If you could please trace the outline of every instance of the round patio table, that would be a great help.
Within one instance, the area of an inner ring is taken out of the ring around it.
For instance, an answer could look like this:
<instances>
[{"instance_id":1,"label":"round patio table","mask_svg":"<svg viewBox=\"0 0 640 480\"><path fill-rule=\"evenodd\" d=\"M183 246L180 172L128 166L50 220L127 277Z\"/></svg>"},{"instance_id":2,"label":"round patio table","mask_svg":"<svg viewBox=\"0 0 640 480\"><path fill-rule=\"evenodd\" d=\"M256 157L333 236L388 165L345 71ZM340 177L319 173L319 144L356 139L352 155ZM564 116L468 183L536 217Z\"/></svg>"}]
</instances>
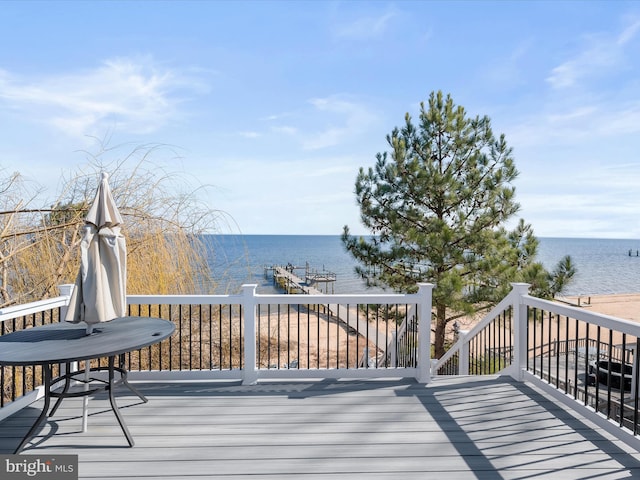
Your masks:
<instances>
[{"instance_id":1,"label":"round patio table","mask_svg":"<svg viewBox=\"0 0 640 480\"><path fill-rule=\"evenodd\" d=\"M53 415L64 398L90 395L98 390L108 390L111 407L130 446L134 445L133 439L120 413L114 398L114 388L121 383L125 385L143 401L147 402L146 398L127 382L127 372L124 362L124 354L155 344L169 337L176 330L173 323L163 319L146 317L123 317L95 325L92 334L86 334L86 325L63 322L34 327L0 336L0 365L11 366L41 365L43 370L44 384L44 405L41 413L14 452L19 453L33 436L45 419ZM108 366L91 368L91 371L108 371L108 379L101 387L78 391L71 391L71 380L82 381L77 377L85 371L70 371L71 362L95 359L108 358ZM65 374L52 379L52 366L57 364L66 364ZM61 381L65 382L62 391L52 391L52 386ZM51 396L59 399L48 414ZM115 372L120 373L120 379L115 381ZM119 357L118 367L115 358Z\"/></svg>"}]
</instances>

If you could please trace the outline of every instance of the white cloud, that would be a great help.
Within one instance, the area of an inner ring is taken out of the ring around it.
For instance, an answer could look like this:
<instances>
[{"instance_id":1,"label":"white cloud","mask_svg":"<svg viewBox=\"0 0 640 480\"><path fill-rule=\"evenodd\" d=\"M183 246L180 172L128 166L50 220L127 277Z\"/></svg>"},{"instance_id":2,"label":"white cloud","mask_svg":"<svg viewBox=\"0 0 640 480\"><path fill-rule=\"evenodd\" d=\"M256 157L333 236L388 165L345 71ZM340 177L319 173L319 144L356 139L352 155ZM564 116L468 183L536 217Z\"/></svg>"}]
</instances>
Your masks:
<instances>
[{"instance_id":1,"label":"white cloud","mask_svg":"<svg viewBox=\"0 0 640 480\"><path fill-rule=\"evenodd\" d=\"M303 140L302 145L304 149L311 150L319 149L334 146L353 136L364 132L376 119L375 115L364 105L342 99L337 96L331 96L331 97L311 99L309 103L314 106L316 111L322 113L328 118L330 123L324 129L311 134L307 134Z\"/></svg>"},{"instance_id":2,"label":"white cloud","mask_svg":"<svg viewBox=\"0 0 640 480\"><path fill-rule=\"evenodd\" d=\"M392 19L398 15L395 11L389 11L381 15L375 16L366 16L358 18L349 22L344 22L338 25L334 32L337 38L347 38L360 40L373 38L382 35L387 30Z\"/></svg>"},{"instance_id":3,"label":"white cloud","mask_svg":"<svg viewBox=\"0 0 640 480\"><path fill-rule=\"evenodd\" d=\"M323 165L325 162L330 163L334 163L337 165L326 167L320 166L306 172L306 177L316 177L350 175L355 178L357 170L354 166L355 162L354 159L347 157L335 157L320 161L316 161L316 164Z\"/></svg>"},{"instance_id":4,"label":"white cloud","mask_svg":"<svg viewBox=\"0 0 640 480\"><path fill-rule=\"evenodd\" d=\"M510 88L522 84L524 80L524 71L523 64L525 64L528 56L531 52L533 42L529 40L525 40L510 48L512 49L503 56L497 56L489 62L486 70L481 74L485 81L495 89L499 89L502 91L506 88Z\"/></svg>"},{"instance_id":5,"label":"white cloud","mask_svg":"<svg viewBox=\"0 0 640 480\"><path fill-rule=\"evenodd\" d=\"M296 127L288 126L275 126L270 129L274 132L279 133L281 133L287 135L295 135L298 133L298 129Z\"/></svg>"},{"instance_id":6,"label":"white cloud","mask_svg":"<svg viewBox=\"0 0 640 480\"><path fill-rule=\"evenodd\" d=\"M625 28L617 38L617 45L624 45L636 37L637 33L640 32L640 20L635 19L627 28Z\"/></svg>"},{"instance_id":7,"label":"white cloud","mask_svg":"<svg viewBox=\"0 0 640 480\"><path fill-rule=\"evenodd\" d=\"M286 118L290 118L295 115L291 112L281 112L283 113L272 114L265 117L260 120L271 122L274 121L278 121Z\"/></svg>"},{"instance_id":8,"label":"white cloud","mask_svg":"<svg viewBox=\"0 0 640 480\"><path fill-rule=\"evenodd\" d=\"M557 89L573 87L585 78L595 75L607 74L609 70L616 69L621 60L619 51L615 46L615 42L603 40L594 44L590 47L573 58L554 68L547 79L552 87Z\"/></svg>"},{"instance_id":9,"label":"white cloud","mask_svg":"<svg viewBox=\"0 0 640 480\"><path fill-rule=\"evenodd\" d=\"M510 145L520 150L530 147L573 146L574 150L596 150L615 139L623 140L620 144L626 144L628 140L632 140L631 136L640 134L640 96L631 87L610 92L603 91L591 94L577 95L562 102L554 102L553 98L541 98L539 111L533 112L526 116L517 113L501 126L496 126L496 130L504 132Z\"/></svg>"},{"instance_id":10,"label":"white cloud","mask_svg":"<svg viewBox=\"0 0 640 480\"><path fill-rule=\"evenodd\" d=\"M22 78L5 72L0 77L0 108L7 108L18 112L32 121L44 123L71 136L92 135L114 127L133 133L150 133L165 125L177 112L180 100L178 93L203 91L203 85L198 79L185 77L169 69L158 68L148 58L137 62L131 59L119 58L107 61L94 69L59 75L42 76L36 79Z\"/></svg>"},{"instance_id":11,"label":"white cloud","mask_svg":"<svg viewBox=\"0 0 640 480\"><path fill-rule=\"evenodd\" d=\"M606 188L601 190L587 189L570 194L566 193L557 193L553 195L533 193L518 195L518 199L523 208L519 215L532 224L537 236L582 237L594 236L612 238L624 238L637 233L637 224L636 220L637 206L628 197L617 192L610 192Z\"/></svg>"},{"instance_id":12,"label":"white cloud","mask_svg":"<svg viewBox=\"0 0 640 480\"><path fill-rule=\"evenodd\" d=\"M601 133L608 135L635 134L640 133L640 104L633 102L636 104L631 104L626 107L622 106L620 110L612 112L599 121Z\"/></svg>"},{"instance_id":13,"label":"white cloud","mask_svg":"<svg viewBox=\"0 0 640 480\"><path fill-rule=\"evenodd\" d=\"M333 95L322 98L312 98L307 102L311 109L307 106L301 107L297 112L278 115L272 115L263 119L272 122L277 122L286 116L288 124L271 125L268 130L275 134L284 135L299 143L304 150L318 150L344 144L353 140L353 137L366 133L368 128L377 120L377 116L366 105L347 99L343 96Z\"/></svg>"},{"instance_id":14,"label":"white cloud","mask_svg":"<svg viewBox=\"0 0 640 480\"><path fill-rule=\"evenodd\" d=\"M239 135L244 138L250 138L248 139L258 138L262 136L262 134L258 132L250 131L242 131L244 132L239 132Z\"/></svg>"},{"instance_id":15,"label":"white cloud","mask_svg":"<svg viewBox=\"0 0 640 480\"><path fill-rule=\"evenodd\" d=\"M579 84L584 80L596 76L610 76L626 66L625 49L629 47L629 43L635 38L640 30L640 20L634 20L618 34L608 33L600 33L587 36L584 41L585 45L583 49L561 64L552 69L547 81L553 88L558 89L573 87ZM628 60L635 64L635 58Z\"/></svg>"}]
</instances>

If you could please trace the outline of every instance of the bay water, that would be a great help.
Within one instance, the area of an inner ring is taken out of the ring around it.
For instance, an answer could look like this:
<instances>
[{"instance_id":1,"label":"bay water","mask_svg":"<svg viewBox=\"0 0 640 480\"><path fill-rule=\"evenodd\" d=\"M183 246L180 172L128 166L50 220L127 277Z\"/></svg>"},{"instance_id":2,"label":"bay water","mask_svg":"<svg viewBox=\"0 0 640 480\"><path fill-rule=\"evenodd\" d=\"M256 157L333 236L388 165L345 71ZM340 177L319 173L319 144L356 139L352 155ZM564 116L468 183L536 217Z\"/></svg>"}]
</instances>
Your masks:
<instances>
[{"instance_id":1,"label":"bay water","mask_svg":"<svg viewBox=\"0 0 640 480\"><path fill-rule=\"evenodd\" d=\"M356 263L344 248L339 235L206 235L205 240L208 248L210 264L214 275L213 282L216 286L216 293L238 293L243 283L258 284L257 292L265 294L277 292L265 267L275 265L291 265L304 268L307 264L312 271L336 273L336 280L321 289L330 293L373 293L381 289L368 289L363 281L354 271ZM548 270L552 270L562 257L570 255L577 270L573 280L564 291L562 295L587 295L629 293L640 293L640 240L554 238L540 237L538 258ZM304 276L304 270L298 270L298 276Z\"/></svg>"}]
</instances>

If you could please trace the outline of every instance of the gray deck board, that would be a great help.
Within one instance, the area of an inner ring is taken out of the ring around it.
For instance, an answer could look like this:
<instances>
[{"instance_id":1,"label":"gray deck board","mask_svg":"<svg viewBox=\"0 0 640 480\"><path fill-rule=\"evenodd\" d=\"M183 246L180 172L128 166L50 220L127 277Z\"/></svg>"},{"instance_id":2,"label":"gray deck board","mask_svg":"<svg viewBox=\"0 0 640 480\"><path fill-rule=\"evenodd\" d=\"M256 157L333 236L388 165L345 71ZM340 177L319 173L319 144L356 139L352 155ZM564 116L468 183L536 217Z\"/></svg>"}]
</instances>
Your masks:
<instances>
[{"instance_id":1,"label":"gray deck board","mask_svg":"<svg viewBox=\"0 0 640 480\"><path fill-rule=\"evenodd\" d=\"M364 478L369 479L510 479L603 479L640 478L640 455L587 421L579 419L529 385L503 378L439 379L426 386L408 380L281 381L245 386L230 382L194 383L140 383L136 385L150 400L146 405L125 389L118 390L118 403L137 445L129 449L104 394L92 398L88 432L81 433L80 399L67 399L24 452L28 454L79 454L80 478L121 480L138 479L184 480L197 478L314 479ZM0 423L0 453L10 453L38 414L39 402Z\"/></svg>"}]
</instances>

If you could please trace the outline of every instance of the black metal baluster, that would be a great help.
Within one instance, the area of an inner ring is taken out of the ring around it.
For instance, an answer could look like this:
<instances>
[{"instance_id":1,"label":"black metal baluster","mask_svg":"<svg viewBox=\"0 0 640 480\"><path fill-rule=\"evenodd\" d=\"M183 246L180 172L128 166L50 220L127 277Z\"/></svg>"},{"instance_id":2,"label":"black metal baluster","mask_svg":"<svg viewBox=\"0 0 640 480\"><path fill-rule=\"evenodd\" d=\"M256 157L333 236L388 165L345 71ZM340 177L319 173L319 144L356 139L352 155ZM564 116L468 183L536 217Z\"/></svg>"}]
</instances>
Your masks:
<instances>
[{"instance_id":1,"label":"black metal baluster","mask_svg":"<svg viewBox=\"0 0 640 480\"><path fill-rule=\"evenodd\" d=\"M548 379L549 383L553 385L552 378L552 319L552 312L549 311L547 317L548 315L548 321L547 344L547 369L549 378Z\"/></svg>"},{"instance_id":2,"label":"black metal baluster","mask_svg":"<svg viewBox=\"0 0 640 480\"><path fill-rule=\"evenodd\" d=\"M555 357L556 367L555 376L556 378L555 387L559 389L560 381L560 353L561 355L560 348L560 317L557 313L555 316L556 326L555 352Z\"/></svg>"},{"instance_id":3,"label":"black metal baluster","mask_svg":"<svg viewBox=\"0 0 640 480\"><path fill-rule=\"evenodd\" d=\"M631 393L632 393L634 402L633 423L633 431L634 435L638 435L638 425L639 403L639 393L640 371L640 362L638 361L640 349L640 338L636 338L636 342L635 349L633 352L633 361L634 383L634 388Z\"/></svg>"},{"instance_id":4,"label":"black metal baluster","mask_svg":"<svg viewBox=\"0 0 640 480\"><path fill-rule=\"evenodd\" d=\"M593 369L592 375L594 375L594 382L595 390L594 397L595 411L598 412L599 410L599 380L598 375L599 363L601 356L601 327L599 324L597 327L597 341L595 363Z\"/></svg>"},{"instance_id":5,"label":"black metal baluster","mask_svg":"<svg viewBox=\"0 0 640 480\"><path fill-rule=\"evenodd\" d=\"M306 309L307 313L306 323L307 327L307 338L306 336L307 344L307 368L309 369L313 368L311 357L311 351L313 343L312 342L312 320L311 318L313 310L313 305L307 305Z\"/></svg>"},{"instance_id":6,"label":"black metal baluster","mask_svg":"<svg viewBox=\"0 0 640 480\"><path fill-rule=\"evenodd\" d=\"M622 427L624 426L625 398L625 391L626 387L625 383L625 369L627 364L626 361L626 333L622 333L622 354L620 370L620 399L619 426Z\"/></svg>"},{"instance_id":7,"label":"black metal baluster","mask_svg":"<svg viewBox=\"0 0 640 480\"><path fill-rule=\"evenodd\" d=\"M281 365L280 357L281 353L281 327L280 329L281 323L281 306L279 303L277 306L277 333L276 337L277 341L277 345L276 349L277 355L277 369L280 369Z\"/></svg>"},{"instance_id":8,"label":"black metal baluster","mask_svg":"<svg viewBox=\"0 0 640 480\"><path fill-rule=\"evenodd\" d=\"M573 389L573 395L574 399L577 399L578 387L578 380L579 360L578 351L579 329L579 322L576 318L575 323L575 334L574 339L575 337L574 366L574 376L573 380L574 384Z\"/></svg>"},{"instance_id":9,"label":"black metal baluster","mask_svg":"<svg viewBox=\"0 0 640 480\"><path fill-rule=\"evenodd\" d=\"M327 354L326 355L326 368L329 369L330 367L330 327L331 317L330 313L329 304L326 305L326 311L325 311L327 322L326 320L327 329L326 327L327 332L326 347Z\"/></svg>"},{"instance_id":10,"label":"black metal baluster","mask_svg":"<svg viewBox=\"0 0 640 480\"><path fill-rule=\"evenodd\" d=\"M183 369L183 323L182 306L181 303L178 307L178 311L179 333L179 370L182 371Z\"/></svg>"},{"instance_id":11,"label":"black metal baluster","mask_svg":"<svg viewBox=\"0 0 640 480\"><path fill-rule=\"evenodd\" d=\"M291 365L291 338L290 334L291 328L291 306L289 303L287 306L287 368L289 369Z\"/></svg>"},{"instance_id":12,"label":"black metal baluster","mask_svg":"<svg viewBox=\"0 0 640 480\"><path fill-rule=\"evenodd\" d=\"M300 361L301 357L300 352L300 313L301 307L302 306L298 305L297 312L297 355L296 359L297 363L297 368L300 369Z\"/></svg>"},{"instance_id":13,"label":"black metal baluster","mask_svg":"<svg viewBox=\"0 0 640 480\"><path fill-rule=\"evenodd\" d=\"M240 332L239 339L239 363L240 369L244 369L244 342L242 341L244 328L244 308L241 304L239 307L239 328ZM231 317L231 307L230 305L230 319Z\"/></svg>"},{"instance_id":14,"label":"black metal baluster","mask_svg":"<svg viewBox=\"0 0 640 480\"><path fill-rule=\"evenodd\" d=\"M536 353L535 349L536 341L536 331L535 327L536 309L534 308L532 313L527 305L527 371L531 370L531 366L528 359L532 358L531 363L533 363L533 374L536 375L536 361L535 363ZM533 335L533 349L529 345L529 335L531 332ZM533 351L533 355L531 355L532 349Z\"/></svg>"},{"instance_id":15,"label":"black metal baluster","mask_svg":"<svg viewBox=\"0 0 640 480\"><path fill-rule=\"evenodd\" d=\"M350 306L348 303L346 306L347 329L346 327L346 368L349 369L350 367L350 358L349 354L350 346L350 329L349 325L350 315Z\"/></svg>"},{"instance_id":16,"label":"black metal baluster","mask_svg":"<svg viewBox=\"0 0 640 480\"><path fill-rule=\"evenodd\" d=\"M590 325L587 321L585 328L585 334L586 338L585 343L586 343L585 348L584 371L584 379L585 377L584 386L584 406L588 405L588 399L589 395L588 390L588 377L589 373L588 370L590 354L590 346L591 342L590 335Z\"/></svg>"},{"instance_id":17,"label":"black metal baluster","mask_svg":"<svg viewBox=\"0 0 640 480\"><path fill-rule=\"evenodd\" d=\"M341 352L340 343L340 326L339 321L336 321L336 343L335 347L336 351L336 369L340 369L340 350ZM339 320L340 317L340 304L336 304L336 315Z\"/></svg>"},{"instance_id":18,"label":"black metal baluster","mask_svg":"<svg viewBox=\"0 0 640 480\"><path fill-rule=\"evenodd\" d=\"M611 418L611 380L610 382L611 374L611 368L613 349L613 330L609 329L608 355L607 370L607 418Z\"/></svg>"}]
</instances>

